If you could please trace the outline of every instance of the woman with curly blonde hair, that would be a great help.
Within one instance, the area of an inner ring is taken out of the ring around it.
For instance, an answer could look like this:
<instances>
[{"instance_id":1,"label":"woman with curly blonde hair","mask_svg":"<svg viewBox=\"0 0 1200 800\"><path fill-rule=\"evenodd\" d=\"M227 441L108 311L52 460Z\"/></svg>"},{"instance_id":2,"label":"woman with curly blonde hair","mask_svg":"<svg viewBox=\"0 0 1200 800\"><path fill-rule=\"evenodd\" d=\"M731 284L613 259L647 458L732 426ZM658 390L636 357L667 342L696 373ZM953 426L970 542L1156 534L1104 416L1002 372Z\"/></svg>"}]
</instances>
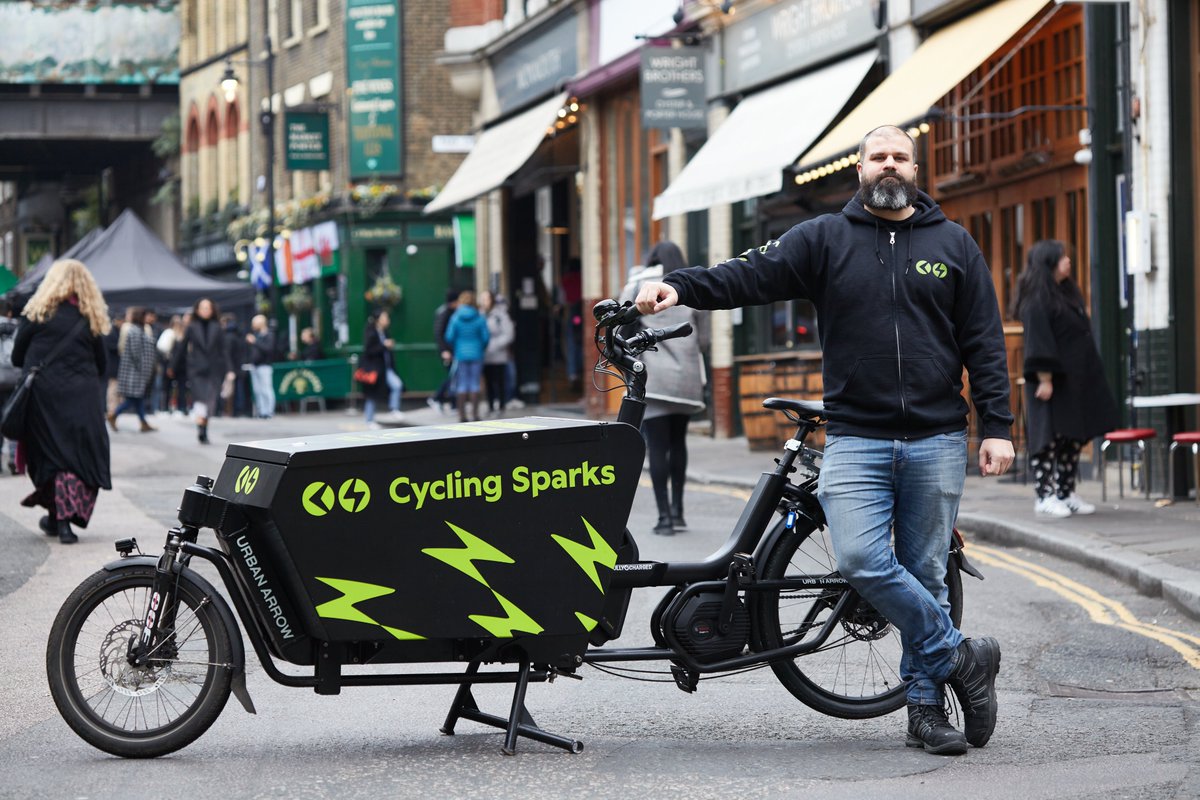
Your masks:
<instances>
[{"instance_id":1,"label":"woman with curly blonde hair","mask_svg":"<svg viewBox=\"0 0 1200 800\"><path fill-rule=\"evenodd\" d=\"M100 489L111 489L109 449L101 387L106 358L101 338L110 328L106 303L88 269L78 260L66 259L54 263L22 314L26 317L16 335L12 363L26 370L41 365L60 343L66 343L41 371L33 385L25 426L26 433L21 445L35 491L22 501L22 506L44 506L49 512L39 523L42 530L67 545L79 541L70 523L87 528Z\"/></svg>"}]
</instances>

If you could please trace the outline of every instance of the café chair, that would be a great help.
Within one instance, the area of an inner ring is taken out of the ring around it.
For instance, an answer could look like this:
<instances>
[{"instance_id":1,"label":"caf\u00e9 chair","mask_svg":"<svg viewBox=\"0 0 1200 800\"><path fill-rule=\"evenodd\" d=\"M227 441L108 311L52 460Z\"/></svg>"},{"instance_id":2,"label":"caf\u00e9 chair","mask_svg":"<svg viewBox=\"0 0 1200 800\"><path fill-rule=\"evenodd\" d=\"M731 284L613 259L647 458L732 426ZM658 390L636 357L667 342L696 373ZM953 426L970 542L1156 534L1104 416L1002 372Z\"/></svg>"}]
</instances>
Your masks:
<instances>
[{"instance_id":1,"label":"caf\u00e9 chair","mask_svg":"<svg viewBox=\"0 0 1200 800\"><path fill-rule=\"evenodd\" d=\"M1200 459L1200 431L1176 433L1168 449L1168 495L1173 494L1175 485L1174 478L1174 457L1176 448L1182 445L1189 448L1193 458L1195 474L1196 498L1197 505L1200 505Z\"/></svg>"},{"instance_id":2,"label":"caf\u00e9 chair","mask_svg":"<svg viewBox=\"0 0 1200 800\"><path fill-rule=\"evenodd\" d=\"M1147 501L1149 499L1150 485L1150 455L1146 444L1156 439L1157 433L1154 428L1130 428L1114 430L1104 434L1100 449L1100 476L1102 484L1102 502L1106 502L1107 477L1106 466L1106 452L1109 447L1115 445L1117 449L1118 465L1118 481L1119 495L1123 498L1123 445L1136 446L1141 452L1143 469L1142 482ZM1131 490L1133 489L1133 476L1131 471ZM1135 461L1131 457L1131 470Z\"/></svg>"}]
</instances>

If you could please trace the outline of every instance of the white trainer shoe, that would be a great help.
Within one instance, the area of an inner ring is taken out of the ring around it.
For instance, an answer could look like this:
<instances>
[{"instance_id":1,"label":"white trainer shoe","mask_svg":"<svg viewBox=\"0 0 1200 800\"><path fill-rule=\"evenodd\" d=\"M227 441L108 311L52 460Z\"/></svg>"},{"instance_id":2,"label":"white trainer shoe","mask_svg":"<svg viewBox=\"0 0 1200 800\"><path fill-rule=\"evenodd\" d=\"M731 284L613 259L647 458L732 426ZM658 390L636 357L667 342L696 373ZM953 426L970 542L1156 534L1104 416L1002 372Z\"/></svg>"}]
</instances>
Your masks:
<instances>
[{"instance_id":1,"label":"white trainer shoe","mask_svg":"<svg viewBox=\"0 0 1200 800\"><path fill-rule=\"evenodd\" d=\"M1089 515L1094 514L1096 510L1096 506L1083 500L1076 494L1073 493L1062 501L1073 514L1078 515Z\"/></svg>"},{"instance_id":2,"label":"white trainer shoe","mask_svg":"<svg viewBox=\"0 0 1200 800\"><path fill-rule=\"evenodd\" d=\"M1071 516L1072 512L1067 503L1053 495L1039 499L1035 505L1035 513L1040 516L1056 519L1065 518Z\"/></svg>"}]
</instances>

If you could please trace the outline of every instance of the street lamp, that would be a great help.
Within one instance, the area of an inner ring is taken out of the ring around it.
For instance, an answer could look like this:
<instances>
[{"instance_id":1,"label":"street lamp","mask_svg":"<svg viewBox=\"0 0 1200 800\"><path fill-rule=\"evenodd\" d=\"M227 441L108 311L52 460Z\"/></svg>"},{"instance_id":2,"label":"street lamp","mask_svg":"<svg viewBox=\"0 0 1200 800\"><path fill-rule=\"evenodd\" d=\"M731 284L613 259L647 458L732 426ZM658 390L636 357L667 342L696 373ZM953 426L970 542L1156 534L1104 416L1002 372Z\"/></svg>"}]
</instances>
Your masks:
<instances>
[{"instance_id":1,"label":"street lamp","mask_svg":"<svg viewBox=\"0 0 1200 800\"><path fill-rule=\"evenodd\" d=\"M276 231L274 174L275 168L275 113L273 104L274 98L274 56L270 30L270 3L263 2L263 20L265 56L260 60L248 60L248 64L254 66L263 65L266 70L266 101L259 111L260 128L265 140L265 171L267 218L267 240L270 244L268 255L272 263L268 265L272 278L269 284L269 296L271 308L269 318L273 324L278 304L278 285L275 275L273 251L275 247ZM234 72L232 58L227 58L220 85L227 102L232 102L238 87L238 79Z\"/></svg>"}]
</instances>

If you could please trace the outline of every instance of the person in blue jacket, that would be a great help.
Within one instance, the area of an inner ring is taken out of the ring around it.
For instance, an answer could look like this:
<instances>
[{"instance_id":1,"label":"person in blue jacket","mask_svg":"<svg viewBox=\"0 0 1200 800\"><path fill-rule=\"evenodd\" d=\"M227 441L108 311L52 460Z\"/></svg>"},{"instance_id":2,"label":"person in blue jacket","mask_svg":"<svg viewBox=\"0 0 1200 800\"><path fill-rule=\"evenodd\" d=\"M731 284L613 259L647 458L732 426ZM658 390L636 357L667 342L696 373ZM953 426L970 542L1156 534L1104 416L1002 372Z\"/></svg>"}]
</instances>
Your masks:
<instances>
[{"instance_id":1,"label":"person in blue jacket","mask_svg":"<svg viewBox=\"0 0 1200 800\"><path fill-rule=\"evenodd\" d=\"M996 680L1001 650L994 637L966 639L951 621L945 578L947 556L966 473L968 404L962 396L964 366L982 428L978 467L983 475L1002 475L1013 462L1007 361L999 309L989 269L968 231L947 219L934 201L916 187L915 143L903 129L888 125L867 132L859 146L859 190L841 211L800 222L778 239L713 267L678 270L642 286L635 301L642 313L656 313L677 304L699 309L724 309L807 297L816 307L823 358L824 402L828 421L819 490L840 572L866 600L899 629L904 647L901 666L908 702L907 744L940 754L961 754L987 743L997 722ZM963 708L964 732L952 727L945 710L944 686L953 689Z\"/></svg>"},{"instance_id":2,"label":"person in blue jacket","mask_svg":"<svg viewBox=\"0 0 1200 800\"><path fill-rule=\"evenodd\" d=\"M445 339L453 350L455 366L453 389L456 396L460 421L479 420L479 399L484 356L490 336L486 318L477 309L475 292L467 290L459 294L457 306L447 325Z\"/></svg>"}]
</instances>

